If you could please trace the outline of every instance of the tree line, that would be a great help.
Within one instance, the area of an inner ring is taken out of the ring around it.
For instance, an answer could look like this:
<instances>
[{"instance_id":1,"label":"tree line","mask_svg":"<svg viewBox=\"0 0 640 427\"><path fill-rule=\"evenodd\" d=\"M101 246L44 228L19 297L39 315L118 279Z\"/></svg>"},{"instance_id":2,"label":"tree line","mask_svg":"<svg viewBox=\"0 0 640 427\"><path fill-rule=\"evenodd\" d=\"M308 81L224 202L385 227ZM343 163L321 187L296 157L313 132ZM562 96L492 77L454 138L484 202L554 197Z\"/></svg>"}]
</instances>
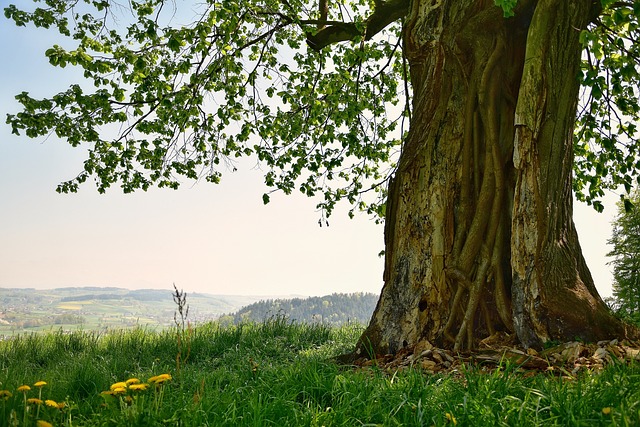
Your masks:
<instances>
[{"instance_id":1,"label":"tree line","mask_svg":"<svg viewBox=\"0 0 640 427\"><path fill-rule=\"evenodd\" d=\"M221 316L219 321L225 324L237 324L245 322L260 322L271 317L282 315L293 321L307 323L323 323L337 326L349 323L355 323L365 325L370 319L379 296L372 293L334 293L326 296L318 297L283 299L270 299L262 300L244 307L237 312Z\"/></svg>"}]
</instances>

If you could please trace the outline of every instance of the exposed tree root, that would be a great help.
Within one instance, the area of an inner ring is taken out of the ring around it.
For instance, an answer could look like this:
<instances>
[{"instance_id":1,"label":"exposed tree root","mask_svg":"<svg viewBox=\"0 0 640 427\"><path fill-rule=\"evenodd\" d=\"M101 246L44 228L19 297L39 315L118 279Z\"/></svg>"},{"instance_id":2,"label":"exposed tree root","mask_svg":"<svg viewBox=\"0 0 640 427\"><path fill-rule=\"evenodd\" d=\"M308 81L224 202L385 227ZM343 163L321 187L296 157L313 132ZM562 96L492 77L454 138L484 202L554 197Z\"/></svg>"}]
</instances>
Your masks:
<instances>
[{"instance_id":1,"label":"exposed tree root","mask_svg":"<svg viewBox=\"0 0 640 427\"><path fill-rule=\"evenodd\" d=\"M503 262L505 228L510 222L510 212L504 207L512 204L505 199L510 192L506 191L507 182L504 174L505 154L512 152L513 134L505 134L499 113L509 114L514 105L504 103L503 89L498 64L506 59L506 49L504 35L500 34L487 58L480 77L472 78L465 106L465 121L462 151L462 179L460 194L461 205L458 210L454 241L453 256L446 268L447 278L456 290L451 305L451 310L443 331L444 340L452 342L455 350L474 347L474 330L477 323L481 321L487 334L492 334L496 329L512 331L512 324L505 279L508 275L504 270L509 266ZM500 316L496 320L491 317L487 308L490 298ZM467 218L473 218L469 224ZM479 85L473 84L479 80Z\"/></svg>"}]
</instances>

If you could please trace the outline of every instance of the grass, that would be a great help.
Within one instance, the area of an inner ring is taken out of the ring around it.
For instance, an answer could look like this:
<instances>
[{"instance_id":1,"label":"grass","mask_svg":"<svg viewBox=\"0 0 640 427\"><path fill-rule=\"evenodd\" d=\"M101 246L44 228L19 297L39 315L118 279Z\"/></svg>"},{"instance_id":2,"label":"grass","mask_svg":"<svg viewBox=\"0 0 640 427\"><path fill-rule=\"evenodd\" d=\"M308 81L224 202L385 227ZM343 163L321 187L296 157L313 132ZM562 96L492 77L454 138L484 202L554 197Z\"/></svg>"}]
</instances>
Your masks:
<instances>
[{"instance_id":1,"label":"grass","mask_svg":"<svg viewBox=\"0 0 640 427\"><path fill-rule=\"evenodd\" d=\"M434 425L483 426L557 425L561 426L640 425L640 367L636 365L613 365L598 373L585 374L573 379L542 375L526 375L509 365L489 373L470 367L452 374L430 375L411 369L399 372L384 372L375 368L356 370L338 366L330 361L330 357L349 350L361 331L358 327L331 328L326 326L296 324L277 316L263 323L228 327L208 324L184 331L171 330L157 331L139 329L108 333L82 332L21 335L0 343L0 389L12 394L0 392L0 426L36 426L36 418L56 426L172 426L430 426ZM144 390L123 389L114 395L110 390L115 383L134 378L148 384L148 378L169 373L172 378L159 384L152 383ZM50 404L25 404L25 398L39 398ZM186 345L190 346L188 358L176 358ZM29 385L31 390L24 393L16 391L20 385ZM181 349L177 342L177 331L182 333ZM38 381L47 382L40 389L33 385ZM63 408L54 407L51 403L65 403Z\"/></svg>"}]
</instances>

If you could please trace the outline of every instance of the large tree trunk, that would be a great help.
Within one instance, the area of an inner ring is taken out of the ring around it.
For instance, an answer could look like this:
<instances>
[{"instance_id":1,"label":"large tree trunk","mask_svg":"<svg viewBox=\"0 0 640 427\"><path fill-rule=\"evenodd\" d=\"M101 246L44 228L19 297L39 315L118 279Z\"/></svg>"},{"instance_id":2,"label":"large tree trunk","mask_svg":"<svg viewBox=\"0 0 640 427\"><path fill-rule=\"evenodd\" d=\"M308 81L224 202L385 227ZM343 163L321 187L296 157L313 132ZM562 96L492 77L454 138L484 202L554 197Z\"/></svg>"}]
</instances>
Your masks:
<instances>
[{"instance_id":1,"label":"large tree trunk","mask_svg":"<svg viewBox=\"0 0 640 427\"><path fill-rule=\"evenodd\" d=\"M385 231L386 255L383 291L371 322L360 340L359 351L391 353L424 339L443 347L472 348L482 339L498 331L515 332L524 346L539 346L548 340L595 339L623 336L623 325L611 316L597 292L583 258L572 218L572 133L579 87L577 77L581 51L578 32L586 26L593 7L591 0L568 1L564 0L520 1L514 18L505 19L492 0L414 0L405 24L404 39L414 96L411 128L403 148L396 173L389 187Z\"/></svg>"}]
</instances>

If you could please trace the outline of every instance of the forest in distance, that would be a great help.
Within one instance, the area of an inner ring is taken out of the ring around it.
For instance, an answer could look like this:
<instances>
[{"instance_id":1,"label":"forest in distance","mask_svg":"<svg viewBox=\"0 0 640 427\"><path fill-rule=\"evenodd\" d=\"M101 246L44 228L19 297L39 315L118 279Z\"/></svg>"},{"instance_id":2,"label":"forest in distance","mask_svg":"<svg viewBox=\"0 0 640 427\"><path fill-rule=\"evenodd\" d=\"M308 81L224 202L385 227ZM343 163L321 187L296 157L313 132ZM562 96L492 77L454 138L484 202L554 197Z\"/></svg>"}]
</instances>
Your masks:
<instances>
[{"instance_id":1,"label":"forest in distance","mask_svg":"<svg viewBox=\"0 0 640 427\"><path fill-rule=\"evenodd\" d=\"M154 289L136 290L106 287L75 287L43 290L35 289L0 288L0 336L10 336L27 332L62 330L104 331L139 327L161 329L174 325L174 317L177 307L173 300L171 291ZM189 306L187 321L195 324L218 320L227 324L242 321L261 321L271 316L284 315L293 321L308 322L321 322L339 325L350 322L364 324L368 321L375 306L378 296L374 294L333 294L325 297L273 296L264 295L247 296L214 295L187 292L186 302Z\"/></svg>"},{"instance_id":2,"label":"forest in distance","mask_svg":"<svg viewBox=\"0 0 640 427\"><path fill-rule=\"evenodd\" d=\"M322 323L334 326L340 326L351 323L366 325L370 319L380 295L372 293L353 293L349 294L333 293L333 294L320 297L297 298L287 299L269 299L256 302L242 308L235 313L221 316L218 320L223 324L238 324L246 322L261 322L276 316L284 316L292 321L306 323Z\"/></svg>"}]
</instances>

